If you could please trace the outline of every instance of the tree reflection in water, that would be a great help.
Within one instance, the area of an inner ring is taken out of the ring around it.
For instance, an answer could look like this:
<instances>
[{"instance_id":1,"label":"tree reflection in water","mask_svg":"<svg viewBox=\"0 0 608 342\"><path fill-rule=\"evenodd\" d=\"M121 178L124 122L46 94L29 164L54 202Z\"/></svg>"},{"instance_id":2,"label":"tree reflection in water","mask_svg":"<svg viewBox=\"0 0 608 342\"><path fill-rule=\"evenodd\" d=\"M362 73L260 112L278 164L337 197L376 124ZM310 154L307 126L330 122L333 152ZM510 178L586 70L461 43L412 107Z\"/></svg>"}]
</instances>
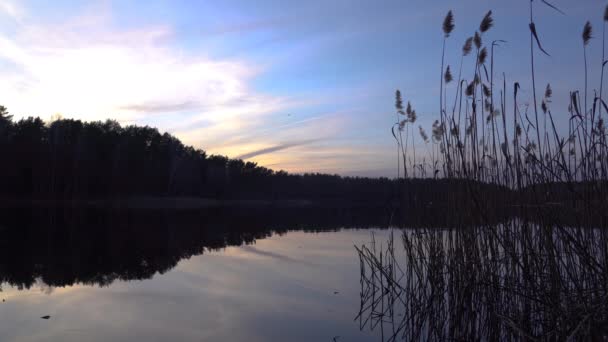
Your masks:
<instances>
[{"instance_id":1,"label":"tree reflection in water","mask_svg":"<svg viewBox=\"0 0 608 342\"><path fill-rule=\"evenodd\" d=\"M257 240L294 230L301 230L314 232L333 231L346 227L364 228L381 226L385 216L384 211L373 209L348 210L340 209L253 209L217 208L206 210L172 212L168 211L134 210L125 211L89 210L67 211L63 209L20 209L0 210L0 284L6 284L22 289L28 289L40 282L50 286L59 287L77 284L107 286L117 280L143 280L171 270L181 260L213 250L253 243Z\"/></svg>"}]
</instances>

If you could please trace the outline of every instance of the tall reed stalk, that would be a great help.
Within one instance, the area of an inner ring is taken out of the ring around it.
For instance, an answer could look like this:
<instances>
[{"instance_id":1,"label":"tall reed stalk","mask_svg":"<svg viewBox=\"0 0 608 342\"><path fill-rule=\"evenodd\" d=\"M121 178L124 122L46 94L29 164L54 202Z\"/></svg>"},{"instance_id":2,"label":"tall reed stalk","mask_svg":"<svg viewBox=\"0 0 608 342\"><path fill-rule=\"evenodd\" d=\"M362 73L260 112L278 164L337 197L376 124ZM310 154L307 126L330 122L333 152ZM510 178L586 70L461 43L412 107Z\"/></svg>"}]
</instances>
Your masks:
<instances>
[{"instance_id":1,"label":"tall reed stalk","mask_svg":"<svg viewBox=\"0 0 608 342\"><path fill-rule=\"evenodd\" d=\"M424 175L437 178L460 179L506 186L510 188L533 193L538 201L550 201L548 194L554 184L564 184L572 196L580 198L601 190L599 198L608 199L608 187L595 185L608 183L608 150L603 112L608 109L603 98L603 80L605 65L605 41L602 42L602 61L599 94L589 105L589 82L588 47L591 43L592 29L590 22L586 23L582 33L585 80L584 93L575 90L571 91L569 114L553 113L551 107L553 91L548 85L543 96L538 91L538 77L536 73L538 50L544 55L549 55L542 45L535 21L535 5L531 0L529 5L531 105L526 104L526 99L521 100L520 82L507 85L507 75L503 73L502 86L497 86L496 75L500 67L496 62L497 48L504 40L488 38L494 25L493 11L488 11L472 36L466 39L458 55L459 67L453 102L448 110L447 85L455 80L449 62L451 54L447 42L454 30L454 13L450 10L442 22L442 38L441 73L439 99L439 116L432 127L430 155L420 157L429 162L420 163L417 156L411 158L409 148L414 149L413 128L412 111L401 109L402 119L396 125L406 137L397 136L404 170L415 170L413 176ZM462 75L467 73L465 58L475 49L470 79L466 80ZM603 39L608 21L608 6L603 17ZM539 3L563 13L545 0ZM600 203L592 203L591 208Z\"/></svg>"}]
</instances>

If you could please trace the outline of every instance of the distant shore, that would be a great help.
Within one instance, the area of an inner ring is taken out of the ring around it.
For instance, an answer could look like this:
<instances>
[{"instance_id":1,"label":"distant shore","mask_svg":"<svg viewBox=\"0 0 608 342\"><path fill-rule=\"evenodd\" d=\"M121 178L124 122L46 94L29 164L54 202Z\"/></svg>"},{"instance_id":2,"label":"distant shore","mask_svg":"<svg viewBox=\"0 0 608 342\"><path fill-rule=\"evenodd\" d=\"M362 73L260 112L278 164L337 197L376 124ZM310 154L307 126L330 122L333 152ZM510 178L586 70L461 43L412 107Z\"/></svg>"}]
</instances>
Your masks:
<instances>
[{"instance_id":1,"label":"distant shore","mask_svg":"<svg viewBox=\"0 0 608 342\"><path fill-rule=\"evenodd\" d=\"M247 208L255 208L270 207L279 208L338 207L354 207L390 205L390 203L374 201L354 201L334 199L328 200L284 199L275 200L237 199L218 199L187 197L133 197L117 199L73 199L67 200L45 199L0 199L0 207L6 208L15 207L26 207L51 208L55 207L72 208L96 208L154 210L154 209L187 210L204 209L222 207ZM398 205L396 201L392 205Z\"/></svg>"}]
</instances>

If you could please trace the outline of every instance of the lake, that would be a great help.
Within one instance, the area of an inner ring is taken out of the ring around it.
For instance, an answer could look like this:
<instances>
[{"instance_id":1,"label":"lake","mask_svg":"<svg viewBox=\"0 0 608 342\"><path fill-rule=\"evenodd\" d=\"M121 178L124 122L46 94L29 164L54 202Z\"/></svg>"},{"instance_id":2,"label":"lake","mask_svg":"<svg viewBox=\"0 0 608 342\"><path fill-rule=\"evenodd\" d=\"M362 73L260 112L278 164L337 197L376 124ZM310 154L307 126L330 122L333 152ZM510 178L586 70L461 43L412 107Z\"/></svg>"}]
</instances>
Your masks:
<instances>
[{"instance_id":1,"label":"lake","mask_svg":"<svg viewBox=\"0 0 608 342\"><path fill-rule=\"evenodd\" d=\"M605 229L567 224L564 217L545 215L551 222L521 217L485 217L485 225L468 216L429 215L404 229L391 228L396 215L381 208L326 208L322 209L224 208L179 212L158 210L124 211L14 208L0 211L0 341L217 341L332 341L455 340L583 339L608 337L608 234Z\"/></svg>"},{"instance_id":2,"label":"lake","mask_svg":"<svg viewBox=\"0 0 608 342\"><path fill-rule=\"evenodd\" d=\"M174 219L169 215L150 217L143 215L115 218L95 213L84 217L37 211L17 225L2 224L0 278L3 282L0 306L0 341L7 341L219 341L268 341L272 340L305 341L373 341L376 333L366 329L361 330L355 318L359 310L360 277L358 256L354 246L370 242L372 232L383 236L387 230L363 229L340 229L330 224L329 231L294 227L275 230L255 222L259 215L246 216L252 220L248 226L243 219L218 228L205 223L197 225L192 217ZM209 221L223 221L220 215L213 214ZM20 216L4 213L6 218ZM179 225L185 219L189 224Z\"/></svg>"}]
</instances>

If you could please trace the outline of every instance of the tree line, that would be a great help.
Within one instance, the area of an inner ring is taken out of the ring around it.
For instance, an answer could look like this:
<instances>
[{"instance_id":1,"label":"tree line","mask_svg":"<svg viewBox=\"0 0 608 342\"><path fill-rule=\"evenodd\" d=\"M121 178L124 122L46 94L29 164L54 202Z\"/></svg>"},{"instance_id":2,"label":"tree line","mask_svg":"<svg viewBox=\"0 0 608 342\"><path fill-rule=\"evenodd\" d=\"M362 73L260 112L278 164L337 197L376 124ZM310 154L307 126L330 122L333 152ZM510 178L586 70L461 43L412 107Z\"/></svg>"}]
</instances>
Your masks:
<instances>
[{"instance_id":1,"label":"tree line","mask_svg":"<svg viewBox=\"0 0 608 342\"><path fill-rule=\"evenodd\" d=\"M114 120L86 122L72 119L59 119L48 123L37 117L14 120L5 107L0 106L0 196L14 198L70 199L93 198L110 198L136 196L190 196L221 199L331 199L348 198L352 200L387 199L395 192L396 181L386 178L364 178L322 174L290 174L284 171L274 171L251 162L215 155L209 155L203 150L184 145L180 140L168 133L160 133L156 128L134 125L122 126Z\"/></svg>"}]
</instances>

